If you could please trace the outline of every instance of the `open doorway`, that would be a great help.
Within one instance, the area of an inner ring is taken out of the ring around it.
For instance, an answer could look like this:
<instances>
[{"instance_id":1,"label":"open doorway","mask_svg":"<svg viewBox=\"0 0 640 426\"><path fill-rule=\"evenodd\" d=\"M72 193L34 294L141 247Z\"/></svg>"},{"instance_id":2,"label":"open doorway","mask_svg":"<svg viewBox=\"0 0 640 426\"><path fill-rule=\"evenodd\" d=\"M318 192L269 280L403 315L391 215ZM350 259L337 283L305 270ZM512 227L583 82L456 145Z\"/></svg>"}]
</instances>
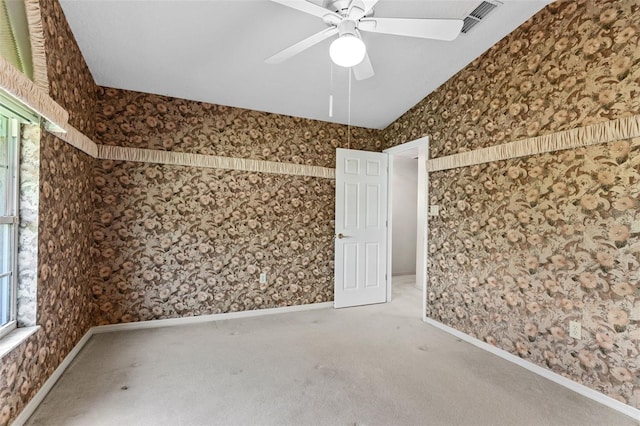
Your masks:
<instances>
[{"instance_id":1,"label":"open doorway","mask_svg":"<svg viewBox=\"0 0 640 426\"><path fill-rule=\"evenodd\" d=\"M387 300L390 301L397 294L402 293L404 298L408 297L415 298L415 302L421 306L423 320L426 313L427 256L427 196L428 186L427 163L428 138L426 137L383 151L389 154L389 189L388 264L389 278Z\"/></svg>"}]
</instances>

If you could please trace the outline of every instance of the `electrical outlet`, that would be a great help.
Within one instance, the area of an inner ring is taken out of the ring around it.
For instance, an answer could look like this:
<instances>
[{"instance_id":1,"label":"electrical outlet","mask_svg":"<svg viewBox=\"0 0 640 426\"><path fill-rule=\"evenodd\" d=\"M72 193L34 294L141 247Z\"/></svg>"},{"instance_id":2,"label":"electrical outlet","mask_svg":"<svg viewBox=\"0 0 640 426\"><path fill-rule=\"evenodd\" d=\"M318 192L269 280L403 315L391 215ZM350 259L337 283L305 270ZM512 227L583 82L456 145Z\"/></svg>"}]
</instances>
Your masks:
<instances>
[{"instance_id":1,"label":"electrical outlet","mask_svg":"<svg viewBox=\"0 0 640 426\"><path fill-rule=\"evenodd\" d=\"M259 282L261 284L263 284L267 282L267 274L265 273L260 273Z\"/></svg>"},{"instance_id":2,"label":"electrical outlet","mask_svg":"<svg viewBox=\"0 0 640 426\"><path fill-rule=\"evenodd\" d=\"M439 205L430 205L429 216L439 216Z\"/></svg>"},{"instance_id":3,"label":"electrical outlet","mask_svg":"<svg viewBox=\"0 0 640 426\"><path fill-rule=\"evenodd\" d=\"M581 339L581 323L574 321L570 321L569 326L569 336L572 338L577 339Z\"/></svg>"}]
</instances>

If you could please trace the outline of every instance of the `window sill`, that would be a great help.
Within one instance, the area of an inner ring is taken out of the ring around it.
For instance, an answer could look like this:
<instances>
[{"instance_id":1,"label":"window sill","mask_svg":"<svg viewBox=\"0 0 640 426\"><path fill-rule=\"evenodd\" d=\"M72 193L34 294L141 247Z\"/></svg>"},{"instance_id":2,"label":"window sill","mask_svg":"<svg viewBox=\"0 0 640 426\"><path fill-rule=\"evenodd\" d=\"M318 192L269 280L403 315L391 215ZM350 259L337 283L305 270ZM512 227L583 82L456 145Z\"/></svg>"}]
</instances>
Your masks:
<instances>
[{"instance_id":1,"label":"window sill","mask_svg":"<svg viewBox=\"0 0 640 426\"><path fill-rule=\"evenodd\" d=\"M33 326L27 327L17 328L10 332L6 335L0 338L0 359L7 355L32 335L40 329L40 326Z\"/></svg>"}]
</instances>

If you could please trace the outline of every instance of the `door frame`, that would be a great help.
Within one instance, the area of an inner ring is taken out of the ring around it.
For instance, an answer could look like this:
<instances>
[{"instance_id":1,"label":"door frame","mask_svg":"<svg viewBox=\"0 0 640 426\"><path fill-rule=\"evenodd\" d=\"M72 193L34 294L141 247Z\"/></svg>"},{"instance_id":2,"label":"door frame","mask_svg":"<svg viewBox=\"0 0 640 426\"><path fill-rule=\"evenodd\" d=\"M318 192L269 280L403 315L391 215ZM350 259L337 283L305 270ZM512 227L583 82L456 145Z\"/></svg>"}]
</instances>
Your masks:
<instances>
[{"instance_id":1,"label":"door frame","mask_svg":"<svg viewBox=\"0 0 640 426\"><path fill-rule=\"evenodd\" d=\"M418 149L417 229L423 231L416 234L422 241L416 241L416 279L422 289L423 294L422 303L422 319L426 320L426 303L428 276L427 262L428 258L428 216L427 212L429 191L428 178L428 159L429 137L427 136L396 146L386 149L382 152L389 154L388 169L388 197L387 256L387 269L388 273L387 286L387 302L391 302L392 296L392 232L393 186L392 182L393 176L393 155L409 150Z\"/></svg>"}]
</instances>

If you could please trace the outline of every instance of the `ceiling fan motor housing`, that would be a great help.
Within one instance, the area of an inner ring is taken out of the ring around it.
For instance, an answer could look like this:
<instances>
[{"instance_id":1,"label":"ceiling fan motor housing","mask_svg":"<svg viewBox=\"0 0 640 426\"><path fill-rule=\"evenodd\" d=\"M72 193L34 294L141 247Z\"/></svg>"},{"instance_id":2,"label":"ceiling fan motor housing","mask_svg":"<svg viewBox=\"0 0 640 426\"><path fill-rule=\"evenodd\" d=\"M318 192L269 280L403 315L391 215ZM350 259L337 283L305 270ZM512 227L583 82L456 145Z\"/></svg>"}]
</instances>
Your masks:
<instances>
[{"instance_id":1,"label":"ceiling fan motor housing","mask_svg":"<svg viewBox=\"0 0 640 426\"><path fill-rule=\"evenodd\" d=\"M331 11L333 11L344 18L351 16L356 16L359 18L365 15L366 7L362 0L336 0L334 1L330 1L326 8ZM372 13L372 10L366 13L368 14Z\"/></svg>"},{"instance_id":2,"label":"ceiling fan motor housing","mask_svg":"<svg viewBox=\"0 0 640 426\"><path fill-rule=\"evenodd\" d=\"M326 8L339 14L343 16L343 17L347 15L350 2L349 0L337 0L335 1L331 1L327 2L329 3Z\"/></svg>"},{"instance_id":3,"label":"ceiling fan motor housing","mask_svg":"<svg viewBox=\"0 0 640 426\"><path fill-rule=\"evenodd\" d=\"M274 64L279 63L321 42L337 35L330 47L330 56L334 63L341 66L354 68L354 75L357 80L369 78L374 75L373 68L366 52L366 47L360 35L360 31L447 41L455 40L464 24L462 19L396 18L382 18L374 17L374 8L379 0L270 0L275 2L321 19L329 27L286 48L265 60L266 62Z\"/></svg>"},{"instance_id":4,"label":"ceiling fan motor housing","mask_svg":"<svg viewBox=\"0 0 640 426\"><path fill-rule=\"evenodd\" d=\"M352 36L356 37L356 31L357 25L356 21L349 19L343 19L337 26L339 33L339 37L346 36Z\"/></svg>"}]
</instances>

